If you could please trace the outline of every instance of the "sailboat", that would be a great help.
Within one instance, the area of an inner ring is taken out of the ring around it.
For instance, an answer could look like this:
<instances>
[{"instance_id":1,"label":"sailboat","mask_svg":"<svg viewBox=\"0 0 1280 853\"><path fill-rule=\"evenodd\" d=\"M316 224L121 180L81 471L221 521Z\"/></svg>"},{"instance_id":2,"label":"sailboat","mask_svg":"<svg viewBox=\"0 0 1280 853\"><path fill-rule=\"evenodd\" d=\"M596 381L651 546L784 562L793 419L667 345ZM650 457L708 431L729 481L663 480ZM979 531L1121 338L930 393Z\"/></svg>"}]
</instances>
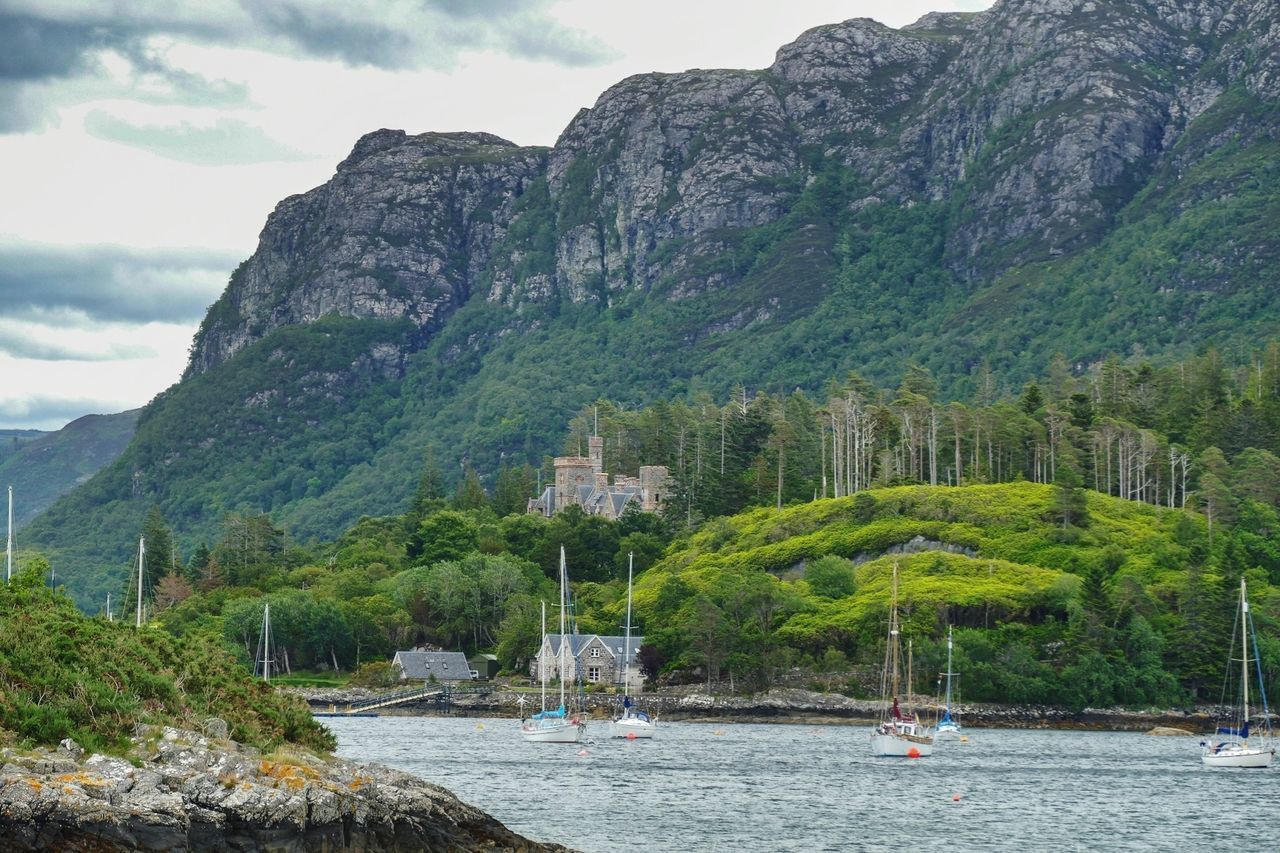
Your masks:
<instances>
[{"instance_id":1,"label":"sailboat","mask_svg":"<svg viewBox=\"0 0 1280 853\"><path fill-rule=\"evenodd\" d=\"M577 716L569 717L565 703L565 691L567 668L567 657L571 640L565 633L565 618L567 606L567 572L563 545L560 552L560 644L558 654L558 666L560 677L560 703L558 709L548 710L546 703L546 662L540 662L539 669L542 682L542 704L540 712L522 720L521 733L527 742L576 743L581 741L585 732L585 724ZM543 647L547 640L544 603L542 622Z\"/></svg>"},{"instance_id":2,"label":"sailboat","mask_svg":"<svg viewBox=\"0 0 1280 853\"><path fill-rule=\"evenodd\" d=\"M624 642L621 669L624 695L621 713L611 721L611 736L632 739L654 737L656 724L647 713L635 707L628 693L630 685L629 678L631 651L631 619L633 564L633 554L629 554L628 591Z\"/></svg>"},{"instance_id":3,"label":"sailboat","mask_svg":"<svg viewBox=\"0 0 1280 853\"><path fill-rule=\"evenodd\" d=\"M882 672L882 716L871 732L870 743L873 756L918 758L932 755L933 738L929 729L908 711L904 711L899 707L900 643L899 617L897 606L898 582L898 567L896 562L893 567L889 632L887 641L885 663ZM908 676L908 694L910 690L910 677Z\"/></svg>"},{"instance_id":4,"label":"sailboat","mask_svg":"<svg viewBox=\"0 0 1280 853\"><path fill-rule=\"evenodd\" d=\"M1241 639L1240 703L1230 725L1219 725L1212 738L1201 742L1203 765L1213 767L1264 768L1270 766L1275 754L1271 731L1270 716L1263 687L1255 633L1247 598L1246 581L1241 578L1240 607L1237 622ZM1249 685L1251 676L1249 650L1251 639L1263 719L1263 732L1251 739L1251 719ZM1218 742L1217 735L1225 735L1226 739ZM1235 638L1233 631L1232 646Z\"/></svg>"},{"instance_id":5,"label":"sailboat","mask_svg":"<svg viewBox=\"0 0 1280 853\"><path fill-rule=\"evenodd\" d=\"M949 625L947 641L947 671L942 674L946 677L945 698L942 716L937 723L935 734L936 739L959 736L961 732L961 727L957 720L952 717L951 712L952 690L952 678L955 674L952 670L952 662L953 640L952 629Z\"/></svg>"}]
</instances>

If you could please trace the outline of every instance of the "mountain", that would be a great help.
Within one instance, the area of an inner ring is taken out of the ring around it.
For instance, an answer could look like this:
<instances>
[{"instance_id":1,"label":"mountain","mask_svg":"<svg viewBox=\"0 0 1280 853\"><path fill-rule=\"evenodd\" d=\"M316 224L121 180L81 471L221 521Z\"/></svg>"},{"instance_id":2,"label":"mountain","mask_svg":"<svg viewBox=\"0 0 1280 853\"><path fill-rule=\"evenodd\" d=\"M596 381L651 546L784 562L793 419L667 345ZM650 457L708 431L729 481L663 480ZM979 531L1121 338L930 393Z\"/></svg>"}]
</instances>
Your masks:
<instances>
[{"instance_id":1,"label":"mountain","mask_svg":"<svg viewBox=\"0 0 1280 853\"><path fill-rule=\"evenodd\" d=\"M50 506L60 497L91 478L95 473L118 457L131 440L140 409L117 414L84 416L53 432L15 431L13 451L0 456L0 485L13 487L15 493L14 516L15 525L21 527Z\"/></svg>"},{"instance_id":2,"label":"mountain","mask_svg":"<svg viewBox=\"0 0 1280 853\"><path fill-rule=\"evenodd\" d=\"M552 148L522 147L488 134L375 132L363 137L325 185L281 202L198 331L184 379L145 409L134 441L119 459L32 524L27 537L56 554L61 574L102 584L124 559L148 505L159 504L187 547L214 536L226 511L268 511L301 538L329 537L361 515L399 511L414 487L425 446L454 473L467 461L488 479L502 462L537 461L556 448L566 417L594 398L629 404L732 388L813 389L853 368L876 382L896 382L912 361L930 370L945 394L969 393L986 367L1018 383L1042 371L1056 351L1079 370L1113 352L1181 356L1207 344L1241 353L1276 331L1280 204L1280 7L1268 0L1005 0L980 14L932 14L899 30L861 18L810 30L781 49L769 69L646 74L621 81L576 115Z\"/></svg>"}]
</instances>

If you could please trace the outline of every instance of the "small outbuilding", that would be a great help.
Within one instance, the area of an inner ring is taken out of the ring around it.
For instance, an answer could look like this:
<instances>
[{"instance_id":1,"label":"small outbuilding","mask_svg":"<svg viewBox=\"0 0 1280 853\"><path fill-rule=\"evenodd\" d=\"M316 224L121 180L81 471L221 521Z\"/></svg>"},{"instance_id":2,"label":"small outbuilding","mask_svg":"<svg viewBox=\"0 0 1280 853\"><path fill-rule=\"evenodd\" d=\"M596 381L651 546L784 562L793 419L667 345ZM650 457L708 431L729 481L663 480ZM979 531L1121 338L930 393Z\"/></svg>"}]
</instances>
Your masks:
<instances>
[{"instance_id":1,"label":"small outbuilding","mask_svg":"<svg viewBox=\"0 0 1280 853\"><path fill-rule=\"evenodd\" d=\"M496 655L485 653L475 655L468 659L471 670L475 672L477 678L484 680L490 680L496 677L500 669L500 664Z\"/></svg>"}]
</instances>

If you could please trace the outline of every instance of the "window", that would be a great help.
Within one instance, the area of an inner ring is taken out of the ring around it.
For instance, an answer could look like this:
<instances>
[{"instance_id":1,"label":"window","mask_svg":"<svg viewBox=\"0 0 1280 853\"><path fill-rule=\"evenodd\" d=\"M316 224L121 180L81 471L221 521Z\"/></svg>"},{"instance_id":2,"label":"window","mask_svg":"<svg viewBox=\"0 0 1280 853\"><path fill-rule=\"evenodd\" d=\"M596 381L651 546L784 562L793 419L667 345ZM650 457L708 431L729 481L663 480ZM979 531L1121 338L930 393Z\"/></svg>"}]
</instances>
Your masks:
<instances>
[{"instance_id":1,"label":"window","mask_svg":"<svg viewBox=\"0 0 1280 853\"><path fill-rule=\"evenodd\" d=\"M594 683L598 683L601 679L601 668L597 666L593 666L587 668L587 681Z\"/></svg>"},{"instance_id":2,"label":"window","mask_svg":"<svg viewBox=\"0 0 1280 853\"><path fill-rule=\"evenodd\" d=\"M600 647L592 647L590 650L590 657L595 658L600 658Z\"/></svg>"}]
</instances>

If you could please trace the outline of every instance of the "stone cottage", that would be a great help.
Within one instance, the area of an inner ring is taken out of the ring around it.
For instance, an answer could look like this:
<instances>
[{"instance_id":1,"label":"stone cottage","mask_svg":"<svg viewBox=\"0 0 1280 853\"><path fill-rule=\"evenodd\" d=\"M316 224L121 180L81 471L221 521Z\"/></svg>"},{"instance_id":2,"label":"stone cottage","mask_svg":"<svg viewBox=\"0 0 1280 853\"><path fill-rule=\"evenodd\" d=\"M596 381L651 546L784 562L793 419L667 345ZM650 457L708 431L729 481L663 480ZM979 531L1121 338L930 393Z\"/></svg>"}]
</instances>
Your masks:
<instances>
[{"instance_id":1,"label":"stone cottage","mask_svg":"<svg viewBox=\"0 0 1280 853\"><path fill-rule=\"evenodd\" d=\"M572 681L581 671L583 683L624 686L629 693L640 692L644 679L636 656L644 641L644 636L631 636L631 653L624 655L624 636L615 636L568 634L569 646L566 657L566 677ZM546 668L548 681L556 680L560 674L560 653L563 634L548 634L530 664L530 675L535 682L540 681L542 669ZM625 676L623 670L624 658L627 664Z\"/></svg>"}]
</instances>

